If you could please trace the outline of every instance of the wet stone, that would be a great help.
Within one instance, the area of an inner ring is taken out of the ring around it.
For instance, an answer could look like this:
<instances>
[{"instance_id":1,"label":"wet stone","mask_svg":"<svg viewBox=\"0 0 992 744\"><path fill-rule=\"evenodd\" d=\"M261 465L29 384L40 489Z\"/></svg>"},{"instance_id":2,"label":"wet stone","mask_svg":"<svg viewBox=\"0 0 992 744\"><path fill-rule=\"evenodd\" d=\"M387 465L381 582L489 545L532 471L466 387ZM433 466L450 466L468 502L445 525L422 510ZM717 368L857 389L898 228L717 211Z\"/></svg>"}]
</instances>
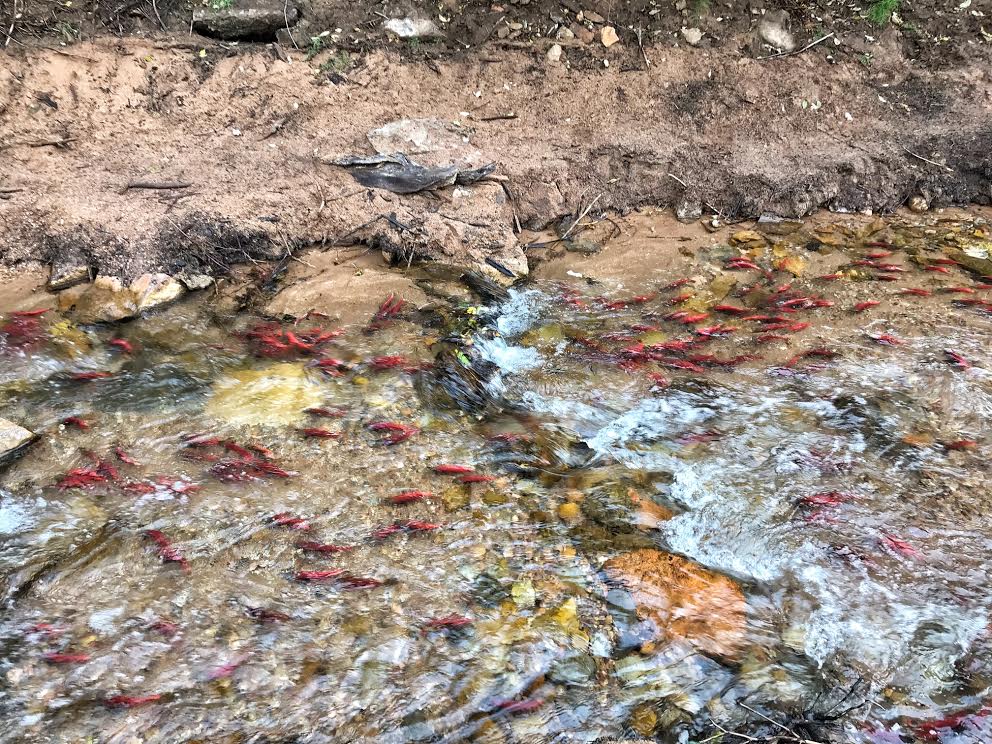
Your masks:
<instances>
[{"instance_id":1,"label":"wet stone","mask_svg":"<svg viewBox=\"0 0 992 744\"><path fill-rule=\"evenodd\" d=\"M742 652L746 627L746 604L740 587L732 580L680 556L649 549L642 549L623 554L607 562L604 567L609 577L624 584L630 592L637 607L638 616L654 623L657 638L683 639L704 653L725 658L734 658Z\"/></svg>"},{"instance_id":2,"label":"wet stone","mask_svg":"<svg viewBox=\"0 0 992 744\"><path fill-rule=\"evenodd\" d=\"M50 277L46 285L48 290L54 292L61 291L69 288L89 281L91 272L90 267L84 264L58 264L52 266Z\"/></svg>"},{"instance_id":3,"label":"wet stone","mask_svg":"<svg viewBox=\"0 0 992 744\"><path fill-rule=\"evenodd\" d=\"M27 429L4 418L0 418L0 466L6 465L21 455L36 438L35 434Z\"/></svg>"}]
</instances>

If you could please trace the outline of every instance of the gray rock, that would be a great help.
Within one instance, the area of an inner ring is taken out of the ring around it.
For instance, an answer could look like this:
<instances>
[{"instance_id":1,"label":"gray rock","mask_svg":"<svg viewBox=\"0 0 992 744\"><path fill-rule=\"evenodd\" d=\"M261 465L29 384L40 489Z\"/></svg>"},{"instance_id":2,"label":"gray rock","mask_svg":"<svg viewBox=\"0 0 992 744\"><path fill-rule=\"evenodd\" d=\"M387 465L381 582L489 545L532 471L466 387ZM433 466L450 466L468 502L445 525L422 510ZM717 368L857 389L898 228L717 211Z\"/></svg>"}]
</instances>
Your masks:
<instances>
[{"instance_id":1,"label":"gray rock","mask_svg":"<svg viewBox=\"0 0 992 744\"><path fill-rule=\"evenodd\" d=\"M193 291L205 289L211 286L214 282L214 278L208 275L200 273L193 273L182 271L174 277L189 291Z\"/></svg>"},{"instance_id":2,"label":"gray rock","mask_svg":"<svg viewBox=\"0 0 992 744\"><path fill-rule=\"evenodd\" d=\"M794 51L796 45L793 37L788 27L790 17L788 12L783 10L768 11L761 19L758 25L758 34L763 41L779 51L786 52Z\"/></svg>"},{"instance_id":3,"label":"gray rock","mask_svg":"<svg viewBox=\"0 0 992 744\"><path fill-rule=\"evenodd\" d=\"M675 205L675 213L678 220L683 223L692 223L701 218L703 213L701 200L696 193L685 192Z\"/></svg>"},{"instance_id":4,"label":"gray rock","mask_svg":"<svg viewBox=\"0 0 992 744\"><path fill-rule=\"evenodd\" d=\"M134 317L143 312L161 307L179 298L185 291L184 286L177 280L165 274L144 274L126 287L117 278L105 276L98 277L92 284L71 289L60 293L58 302L60 311L71 313L76 322L85 323L114 322Z\"/></svg>"},{"instance_id":5,"label":"gray rock","mask_svg":"<svg viewBox=\"0 0 992 744\"><path fill-rule=\"evenodd\" d=\"M291 4L287 6L274 0L235 0L231 7L223 8L200 7L193 10L193 30L206 36L227 40L238 40L257 41L274 39L278 30L295 24L299 18L299 12L296 6Z\"/></svg>"},{"instance_id":6,"label":"gray rock","mask_svg":"<svg viewBox=\"0 0 992 744\"><path fill-rule=\"evenodd\" d=\"M32 432L4 418L0 418L0 466L6 465L24 453L28 446L36 440L37 436Z\"/></svg>"},{"instance_id":7,"label":"gray rock","mask_svg":"<svg viewBox=\"0 0 992 744\"><path fill-rule=\"evenodd\" d=\"M90 267L83 264L56 264L52 266L50 277L47 284L47 289L52 292L64 290L90 280Z\"/></svg>"},{"instance_id":8,"label":"gray rock","mask_svg":"<svg viewBox=\"0 0 992 744\"><path fill-rule=\"evenodd\" d=\"M437 37L443 35L434 22L428 19L418 19L407 17L405 18L393 18L386 21L383 25L384 29L392 33L401 38L424 38Z\"/></svg>"}]
</instances>

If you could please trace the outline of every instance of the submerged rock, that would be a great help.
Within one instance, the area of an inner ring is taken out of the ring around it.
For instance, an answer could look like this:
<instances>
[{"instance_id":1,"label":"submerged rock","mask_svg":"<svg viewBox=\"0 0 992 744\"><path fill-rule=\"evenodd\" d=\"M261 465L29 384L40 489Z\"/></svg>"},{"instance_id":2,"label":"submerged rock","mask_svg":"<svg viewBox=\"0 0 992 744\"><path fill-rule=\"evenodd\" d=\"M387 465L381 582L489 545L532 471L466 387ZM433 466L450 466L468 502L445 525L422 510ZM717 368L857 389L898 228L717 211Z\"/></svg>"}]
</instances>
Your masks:
<instances>
[{"instance_id":1,"label":"submerged rock","mask_svg":"<svg viewBox=\"0 0 992 744\"><path fill-rule=\"evenodd\" d=\"M117 277L99 276L93 283L61 292L58 299L59 311L70 313L78 323L112 322L133 318L145 311L161 307L177 299L184 294L185 289L181 283L166 274L144 274L126 287Z\"/></svg>"},{"instance_id":2,"label":"submerged rock","mask_svg":"<svg viewBox=\"0 0 992 744\"><path fill-rule=\"evenodd\" d=\"M321 405L325 398L325 389L308 375L303 364L286 362L273 364L257 369L231 370L216 382L204 411L210 417L233 424L247 425L254 424L293 424L301 420L303 408Z\"/></svg>"},{"instance_id":3,"label":"submerged rock","mask_svg":"<svg viewBox=\"0 0 992 744\"><path fill-rule=\"evenodd\" d=\"M6 465L24 453L28 446L37 438L35 434L27 429L4 418L0 418L0 466Z\"/></svg>"},{"instance_id":4,"label":"submerged rock","mask_svg":"<svg viewBox=\"0 0 992 744\"><path fill-rule=\"evenodd\" d=\"M605 563L604 568L611 579L622 583L631 592L639 617L652 621L659 639L683 639L702 652L722 659L734 659L740 655L745 642L746 605L743 593L737 583L683 557L651 549L640 549L618 556Z\"/></svg>"},{"instance_id":5,"label":"submerged rock","mask_svg":"<svg viewBox=\"0 0 992 744\"><path fill-rule=\"evenodd\" d=\"M257 41L274 39L277 31L295 24L299 18L299 11L295 5L271 0L252 0L246 3L241 0L226 7L201 7L193 10L193 29L206 36L227 40L252 40Z\"/></svg>"}]
</instances>

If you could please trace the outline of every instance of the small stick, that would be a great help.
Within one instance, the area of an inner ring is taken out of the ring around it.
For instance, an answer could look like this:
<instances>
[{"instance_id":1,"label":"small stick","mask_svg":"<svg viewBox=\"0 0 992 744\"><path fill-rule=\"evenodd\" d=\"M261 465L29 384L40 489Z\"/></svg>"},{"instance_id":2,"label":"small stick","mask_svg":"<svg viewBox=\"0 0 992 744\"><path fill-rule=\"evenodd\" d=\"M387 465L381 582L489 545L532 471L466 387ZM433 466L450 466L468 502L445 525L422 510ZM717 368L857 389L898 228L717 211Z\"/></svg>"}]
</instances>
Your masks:
<instances>
[{"instance_id":1,"label":"small stick","mask_svg":"<svg viewBox=\"0 0 992 744\"><path fill-rule=\"evenodd\" d=\"M946 165L926 158L914 152L903 146L902 149L908 154L913 157L929 164L937 166L945 169L950 172L953 172L953 169Z\"/></svg>"},{"instance_id":2,"label":"small stick","mask_svg":"<svg viewBox=\"0 0 992 744\"><path fill-rule=\"evenodd\" d=\"M290 30L290 26L288 18L288 4L289 0L285 0L284 5L284 17L285 27L287 32L292 42L294 47L299 51L299 46Z\"/></svg>"},{"instance_id":3,"label":"small stick","mask_svg":"<svg viewBox=\"0 0 992 744\"><path fill-rule=\"evenodd\" d=\"M687 189L689 188L685 181L678 177L670 173L667 175Z\"/></svg>"},{"instance_id":4,"label":"small stick","mask_svg":"<svg viewBox=\"0 0 992 744\"><path fill-rule=\"evenodd\" d=\"M572 224L561 237L560 240L564 240L576 226L588 213L603 194L599 193L580 214L576 220Z\"/></svg>"},{"instance_id":5,"label":"small stick","mask_svg":"<svg viewBox=\"0 0 992 744\"><path fill-rule=\"evenodd\" d=\"M642 44L642 30L639 26L637 33L637 37L638 45L647 69L652 65L646 54Z\"/></svg>"},{"instance_id":6,"label":"small stick","mask_svg":"<svg viewBox=\"0 0 992 744\"><path fill-rule=\"evenodd\" d=\"M801 49L788 52L782 52L762 57L757 58L758 61L762 61L787 57L797 55L802 53L828 39L834 37L834 31L808 44Z\"/></svg>"},{"instance_id":7,"label":"small stick","mask_svg":"<svg viewBox=\"0 0 992 744\"><path fill-rule=\"evenodd\" d=\"M24 191L24 189L19 187L0 187L0 193L5 194L15 193Z\"/></svg>"},{"instance_id":8,"label":"small stick","mask_svg":"<svg viewBox=\"0 0 992 744\"><path fill-rule=\"evenodd\" d=\"M510 112L480 118L479 121L486 122L500 120L509 120L518 118L518 115L514 112L510 111Z\"/></svg>"},{"instance_id":9,"label":"small stick","mask_svg":"<svg viewBox=\"0 0 992 744\"><path fill-rule=\"evenodd\" d=\"M157 8L156 0L151 0L151 4L156 18L162 30L166 32L166 27L161 17Z\"/></svg>"},{"instance_id":10,"label":"small stick","mask_svg":"<svg viewBox=\"0 0 992 744\"><path fill-rule=\"evenodd\" d=\"M124 194L131 189L146 189L163 190L189 188L193 185L191 182L179 181L154 181L137 179L129 181L119 193Z\"/></svg>"}]
</instances>

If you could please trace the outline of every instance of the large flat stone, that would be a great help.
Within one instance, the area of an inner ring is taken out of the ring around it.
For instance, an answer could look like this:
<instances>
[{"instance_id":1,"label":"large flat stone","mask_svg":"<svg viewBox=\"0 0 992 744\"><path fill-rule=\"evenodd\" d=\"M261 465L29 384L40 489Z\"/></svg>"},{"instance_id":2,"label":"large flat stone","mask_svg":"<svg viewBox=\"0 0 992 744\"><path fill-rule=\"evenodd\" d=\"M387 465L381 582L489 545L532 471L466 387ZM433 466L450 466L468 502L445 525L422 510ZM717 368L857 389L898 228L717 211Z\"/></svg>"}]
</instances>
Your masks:
<instances>
[{"instance_id":1,"label":"large flat stone","mask_svg":"<svg viewBox=\"0 0 992 744\"><path fill-rule=\"evenodd\" d=\"M4 418L0 418L0 466L4 466L21 455L36 438L35 434L27 429Z\"/></svg>"}]
</instances>

